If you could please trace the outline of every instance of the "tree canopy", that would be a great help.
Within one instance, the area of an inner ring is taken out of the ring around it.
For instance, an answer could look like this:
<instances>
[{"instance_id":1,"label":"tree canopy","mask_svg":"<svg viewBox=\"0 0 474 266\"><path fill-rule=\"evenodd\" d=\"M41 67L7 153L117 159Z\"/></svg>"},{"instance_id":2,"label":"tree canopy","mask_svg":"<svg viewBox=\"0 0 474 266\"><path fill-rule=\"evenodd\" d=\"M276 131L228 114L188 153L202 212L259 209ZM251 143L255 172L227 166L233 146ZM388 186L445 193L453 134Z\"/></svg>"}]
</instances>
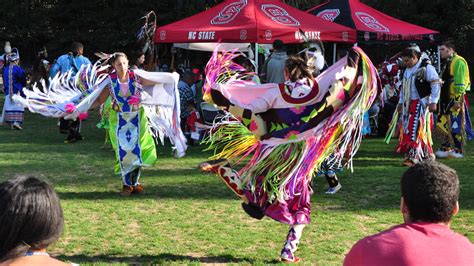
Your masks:
<instances>
[{"instance_id":1,"label":"tree canopy","mask_svg":"<svg viewBox=\"0 0 474 266\"><path fill-rule=\"evenodd\" d=\"M67 51L71 41L81 41L85 46L86 55L98 51L110 52L115 51L123 51L128 52L134 49L136 39L135 35L143 22L140 18L147 12L151 10L155 11L158 17L158 25L164 25L192 15L202 11L223 0L162 0L158 1L140 0L84 0L78 1L56 0L2 0L2 11L0 18L0 45L9 40L12 45L19 48L24 62L32 62L37 51L44 46L48 49L51 59ZM474 55L473 49L470 43L474 42L474 25L473 4L471 0L370 0L363 0L363 2L377 9L401 20L440 31L442 39L450 38L456 42L459 52L472 62ZM302 10L312 7L324 1L312 0L286 0L285 2Z\"/></svg>"}]
</instances>

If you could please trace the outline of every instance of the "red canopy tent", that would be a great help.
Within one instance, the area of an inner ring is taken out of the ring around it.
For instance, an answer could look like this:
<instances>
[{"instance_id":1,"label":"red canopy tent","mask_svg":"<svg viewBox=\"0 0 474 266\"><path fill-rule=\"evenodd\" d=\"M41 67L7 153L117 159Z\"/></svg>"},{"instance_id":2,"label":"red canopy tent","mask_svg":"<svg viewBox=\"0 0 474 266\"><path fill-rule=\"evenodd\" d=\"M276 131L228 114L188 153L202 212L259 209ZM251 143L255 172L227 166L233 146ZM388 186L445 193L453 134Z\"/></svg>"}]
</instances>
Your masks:
<instances>
[{"instance_id":1,"label":"red canopy tent","mask_svg":"<svg viewBox=\"0 0 474 266\"><path fill-rule=\"evenodd\" d=\"M360 42L421 42L419 41L435 42L437 36L439 32L425 28L396 19L360 2L360 0L330 0L330 1L319 5L306 11L319 17L357 30L357 41Z\"/></svg>"},{"instance_id":2,"label":"red canopy tent","mask_svg":"<svg viewBox=\"0 0 474 266\"><path fill-rule=\"evenodd\" d=\"M317 19L312 15L287 5L279 0L228 0L206 11L173 23L157 28L155 36L155 43L180 43L203 42L252 43L269 44L278 38L286 43L301 43L304 39L299 29L303 31L307 38L311 40L316 40L338 42L355 42L355 30L321 19Z\"/></svg>"}]
</instances>

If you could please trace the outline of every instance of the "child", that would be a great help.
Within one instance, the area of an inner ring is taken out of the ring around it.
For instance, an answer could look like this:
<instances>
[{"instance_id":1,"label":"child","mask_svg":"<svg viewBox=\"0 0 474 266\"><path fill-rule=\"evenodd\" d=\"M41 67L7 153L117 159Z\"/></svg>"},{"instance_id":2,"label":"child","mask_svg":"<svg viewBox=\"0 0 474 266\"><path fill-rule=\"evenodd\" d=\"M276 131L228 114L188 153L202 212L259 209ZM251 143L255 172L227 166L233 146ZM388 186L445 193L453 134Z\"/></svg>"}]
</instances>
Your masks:
<instances>
[{"instance_id":1,"label":"child","mask_svg":"<svg viewBox=\"0 0 474 266\"><path fill-rule=\"evenodd\" d=\"M192 101L188 103L189 116L187 117L186 124L186 133L184 133L189 135L190 144L193 145L198 144L201 139L200 132L200 128L195 124L198 123L198 125L203 123L203 121L200 114L197 110L195 105Z\"/></svg>"}]
</instances>

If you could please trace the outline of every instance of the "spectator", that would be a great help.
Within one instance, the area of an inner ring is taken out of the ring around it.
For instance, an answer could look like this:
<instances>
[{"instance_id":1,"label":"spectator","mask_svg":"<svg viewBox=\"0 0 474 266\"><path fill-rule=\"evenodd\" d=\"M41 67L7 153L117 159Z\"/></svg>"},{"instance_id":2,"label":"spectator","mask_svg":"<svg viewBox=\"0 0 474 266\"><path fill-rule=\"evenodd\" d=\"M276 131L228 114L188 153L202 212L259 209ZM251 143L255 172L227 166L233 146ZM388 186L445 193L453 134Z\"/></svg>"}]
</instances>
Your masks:
<instances>
[{"instance_id":1,"label":"spectator","mask_svg":"<svg viewBox=\"0 0 474 266\"><path fill-rule=\"evenodd\" d=\"M261 84L261 82L258 76L255 72L255 68L250 59L246 58L244 59L243 60L242 65L246 70L248 73L246 80L251 81L255 84L257 85Z\"/></svg>"},{"instance_id":2,"label":"spectator","mask_svg":"<svg viewBox=\"0 0 474 266\"><path fill-rule=\"evenodd\" d=\"M285 48L283 41L279 40L275 40L272 45L273 45L273 53L269 56L262 69L262 71L264 74L264 78L266 83L284 83L285 79L284 72L285 67L285 63L288 57Z\"/></svg>"},{"instance_id":3,"label":"spectator","mask_svg":"<svg viewBox=\"0 0 474 266\"><path fill-rule=\"evenodd\" d=\"M363 239L356 243L345 258L344 265L382 265L386 266L395 265L455 265L459 266L466 265L473 265L474 259L474 245L465 237L452 231L450 227L452 216L457 214L459 210L458 198L459 194L459 181L456 172L452 169L440 163L433 161L424 161L409 168L403 175L401 179L401 199L400 208L405 223L395 226L390 229Z\"/></svg>"},{"instance_id":4,"label":"spectator","mask_svg":"<svg viewBox=\"0 0 474 266\"><path fill-rule=\"evenodd\" d=\"M198 112L202 113L201 107L200 106L203 101L203 95L202 88L204 84L204 81L201 69L197 68L198 69L193 69L193 72L195 75L194 90L196 91L192 91L195 93L195 102L197 109Z\"/></svg>"},{"instance_id":5,"label":"spectator","mask_svg":"<svg viewBox=\"0 0 474 266\"><path fill-rule=\"evenodd\" d=\"M386 133L390 126L391 121L398 104L400 91L399 71L402 67L402 59L399 57L401 53L398 53L388 60L382 63L380 72L380 76L382 88L383 101L385 101L381 107L378 123L378 130L379 136L384 137ZM395 130L393 136L398 137L399 130Z\"/></svg>"},{"instance_id":6,"label":"spectator","mask_svg":"<svg viewBox=\"0 0 474 266\"><path fill-rule=\"evenodd\" d=\"M58 196L50 185L45 182L34 177L16 176L4 182L0 183L0 207L0 264L5 265L69 265L60 261L50 257L46 251L47 247L57 241L63 230L63 215Z\"/></svg>"},{"instance_id":7,"label":"spectator","mask_svg":"<svg viewBox=\"0 0 474 266\"><path fill-rule=\"evenodd\" d=\"M48 55L46 48L47 47L43 47L38 53L33 68L32 76L30 81L30 85L31 87L35 86L43 92L45 91L45 87L44 89L42 81L47 88L49 85L49 81L48 76L49 78L50 67L48 59L47 61Z\"/></svg>"},{"instance_id":8,"label":"spectator","mask_svg":"<svg viewBox=\"0 0 474 266\"><path fill-rule=\"evenodd\" d=\"M84 65L91 64L90 60L86 57L83 56L83 52L84 48L83 44L77 42L73 42L71 46L70 52L59 57L53 65L50 71L50 76L53 77L60 73L65 73L71 70L73 74L77 73L83 64ZM60 132L64 134L68 134L65 143L72 143L84 139L80 133L81 125L81 121L77 119L73 121L60 118L59 126L60 128Z\"/></svg>"},{"instance_id":9,"label":"spectator","mask_svg":"<svg viewBox=\"0 0 474 266\"><path fill-rule=\"evenodd\" d=\"M132 70L139 69L144 69L145 55L143 52L140 51L136 53L135 57L134 62L131 66L130 69L134 69Z\"/></svg>"},{"instance_id":10,"label":"spectator","mask_svg":"<svg viewBox=\"0 0 474 266\"><path fill-rule=\"evenodd\" d=\"M166 72L170 72L169 66L167 64L163 64L161 68L162 69L158 68L157 71Z\"/></svg>"},{"instance_id":11,"label":"spectator","mask_svg":"<svg viewBox=\"0 0 474 266\"><path fill-rule=\"evenodd\" d=\"M50 76L53 77L58 73L63 73L67 72L71 70L75 74L80 68L83 65L91 64L90 60L87 57L83 56L83 52L84 48L83 44L78 42L73 42L71 46L70 52L59 57L53 65L50 72Z\"/></svg>"},{"instance_id":12,"label":"spectator","mask_svg":"<svg viewBox=\"0 0 474 266\"><path fill-rule=\"evenodd\" d=\"M456 53L454 43L447 41L440 46L440 56L445 62L441 76L444 83L441 88L440 107L438 111L437 132L442 144L439 150L435 153L438 158L444 158L448 157L455 158L462 158L466 141L472 139L473 134L471 126L468 108L465 97L466 92L470 90L470 85L469 68L465 59Z\"/></svg>"},{"instance_id":13,"label":"spectator","mask_svg":"<svg viewBox=\"0 0 474 266\"><path fill-rule=\"evenodd\" d=\"M188 142L193 146L197 144L198 144L201 139L201 135L200 133L201 129L202 128L198 127L204 123L199 112L196 107L194 103L195 102L188 102L188 106L189 114L186 121L186 130L184 133L188 138ZM195 125L198 123L198 126Z\"/></svg>"},{"instance_id":14,"label":"spectator","mask_svg":"<svg viewBox=\"0 0 474 266\"><path fill-rule=\"evenodd\" d=\"M181 76L181 78L178 84L178 88L180 97L180 110L181 128L183 132L187 131L185 129L186 122L190 112L188 108L189 103L195 104L194 101L194 96L193 92L191 88L194 82L194 73L190 71L185 71Z\"/></svg>"}]
</instances>

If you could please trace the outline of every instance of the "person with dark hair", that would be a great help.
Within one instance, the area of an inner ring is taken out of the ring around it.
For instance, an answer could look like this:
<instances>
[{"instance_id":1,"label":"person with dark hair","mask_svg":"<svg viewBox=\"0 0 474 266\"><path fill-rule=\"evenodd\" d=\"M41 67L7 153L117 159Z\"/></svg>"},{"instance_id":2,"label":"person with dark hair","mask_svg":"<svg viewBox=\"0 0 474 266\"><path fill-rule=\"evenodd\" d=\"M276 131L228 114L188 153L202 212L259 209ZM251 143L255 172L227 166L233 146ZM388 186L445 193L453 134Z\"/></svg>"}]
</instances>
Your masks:
<instances>
[{"instance_id":1,"label":"person with dark hair","mask_svg":"<svg viewBox=\"0 0 474 266\"><path fill-rule=\"evenodd\" d=\"M450 228L452 217L459 212L459 181L456 171L445 165L434 161L424 161L409 168L401 177L401 198L400 209L404 219L404 223L382 232L360 240L354 245L346 256L344 266L371 265L397 266L402 265L453 265L462 266L473 265L474 259L474 245L464 236L454 232Z\"/></svg>"},{"instance_id":2,"label":"person with dark hair","mask_svg":"<svg viewBox=\"0 0 474 266\"><path fill-rule=\"evenodd\" d=\"M252 62L248 58L244 58L241 64L248 72L249 73L246 80L251 81L255 84L261 84L261 82L258 76L255 72L255 67Z\"/></svg>"},{"instance_id":3,"label":"person with dark hair","mask_svg":"<svg viewBox=\"0 0 474 266\"><path fill-rule=\"evenodd\" d=\"M441 44L439 49L441 58L445 61L441 72L441 76L443 81L441 89L441 94L438 112L437 127L436 132L442 143L440 149L435 153L438 158L462 158L464 153L464 147L467 140L471 140L473 135L466 97L466 92L470 90L470 83L469 68L466 60L455 52L455 47L453 42L448 41Z\"/></svg>"},{"instance_id":4,"label":"person with dark hair","mask_svg":"<svg viewBox=\"0 0 474 266\"><path fill-rule=\"evenodd\" d=\"M44 92L45 90L49 85L49 77L50 67L48 59L47 61L48 55L48 53L45 46L37 53L37 56L33 66L32 75L30 81L30 87L34 84L42 91ZM44 85L46 88L43 87L43 83Z\"/></svg>"},{"instance_id":5,"label":"person with dark hair","mask_svg":"<svg viewBox=\"0 0 474 266\"><path fill-rule=\"evenodd\" d=\"M194 105L195 103L195 97L191 87L194 83L194 79L195 75L192 71L187 71L187 70L180 74L180 79L178 84L178 88L180 100L180 110L181 128L183 132L186 132L186 122L188 117L190 113L189 106L190 103Z\"/></svg>"},{"instance_id":6,"label":"person with dark hair","mask_svg":"<svg viewBox=\"0 0 474 266\"><path fill-rule=\"evenodd\" d=\"M142 87L153 86L158 83L160 83L174 89L173 85L176 81L174 75L170 73L153 73L161 81L151 81L136 74L141 70L132 70L128 69L128 59L125 53L117 52L112 55L109 61L113 69L101 83L97 85L98 89L103 89L100 95L94 102L92 107L101 105L111 96L111 106L108 116L108 129L111 142L116 154L115 172L122 176L122 190L119 195L127 197L133 194L141 194L144 189L139 180L141 176L143 166L152 166L156 161L156 149L149 123L153 122L147 119L146 112L141 102ZM176 139L180 135L178 130L177 134ZM172 105L173 101L166 104ZM139 73L148 73L144 71ZM184 150L178 151L184 153Z\"/></svg>"},{"instance_id":7,"label":"person with dark hair","mask_svg":"<svg viewBox=\"0 0 474 266\"><path fill-rule=\"evenodd\" d=\"M143 69L143 67L145 60L145 54L142 52L140 51L136 53L134 62L131 66L130 69Z\"/></svg>"},{"instance_id":8,"label":"person with dark hair","mask_svg":"<svg viewBox=\"0 0 474 266\"><path fill-rule=\"evenodd\" d=\"M72 42L70 50L68 53L61 56L56 60L51 69L50 74L51 77L55 77L59 73L65 73L72 70L73 76L80 69L82 65L92 64L87 57L83 56L84 47L82 43L78 42Z\"/></svg>"},{"instance_id":9,"label":"person with dark hair","mask_svg":"<svg viewBox=\"0 0 474 266\"><path fill-rule=\"evenodd\" d=\"M17 48L13 48L10 54L7 56L8 64L3 70L3 89L5 94L5 98L1 120L3 120L3 123L10 125L11 129L20 130L24 129L22 128L24 117L24 107L18 102L13 99L13 95L20 94L22 89L26 86L26 77L25 72L19 64L20 58L19 52Z\"/></svg>"},{"instance_id":10,"label":"person with dark hair","mask_svg":"<svg viewBox=\"0 0 474 266\"><path fill-rule=\"evenodd\" d=\"M282 40L275 40L273 43L273 50L272 54L268 57L263 66L262 69L263 78L265 83L275 83L279 84L285 82L284 70L285 68L285 62L288 56L285 50L285 46Z\"/></svg>"},{"instance_id":11,"label":"person with dark hair","mask_svg":"<svg viewBox=\"0 0 474 266\"><path fill-rule=\"evenodd\" d=\"M303 58L293 55L286 60L283 71L285 79L284 83L255 85L245 80L249 74L244 68L232 61L236 56L231 53L214 53L206 68L205 101L231 113L213 124L209 138L210 148L218 152L210 159L216 159L198 165L201 170L216 173L224 182L242 201L242 208L251 218L260 219L266 216L289 226L287 237L280 254L281 260L285 262L297 262L301 260L295 255L304 227L311 221L311 180L313 172L320 167L330 154L335 154L334 163L339 163L343 155L348 154L348 162L353 154L352 147L357 147L361 139L359 135L352 135L358 132L365 106L370 106L371 96L376 90L376 71L368 59L359 48L354 48L347 57L314 79ZM355 103L352 97L361 97L367 101ZM242 161L246 162L242 169L236 169ZM349 124L356 125L349 129Z\"/></svg>"},{"instance_id":12,"label":"person with dark hair","mask_svg":"<svg viewBox=\"0 0 474 266\"><path fill-rule=\"evenodd\" d=\"M84 48L83 44L79 42L73 42L71 45L70 52L59 57L55 62L51 68L50 73L50 77L54 77L59 74L66 73L70 70L72 73L71 78L78 72L82 65L90 65L91 63L87 57L83 56L83 52ZM60 133L68 135L64 143L73 143L84 139L80 133L81 127L81 121L77 119L73 121L61 119L60 117L59 124Z\"/></svg>"},{"instance_id":13,"label":"person with dark hair","mask_svg":"<svg viewBox=\"0 0 474 266\"><path fill-rule=\"evenodd\" d=\"M35 177L29 176L16 176L0 183L0 224L0 265L69 265L49 256L46 250L50 245L57 241L63 232L64 220L59 198L51 186L47 183Z\"/></svg>"},{"instance_id":14,"label":"person with dark hair","mask_svg":"<svg viewBox=\"0 0 474 266\"><path fill-rule=\"evenodd\" d=\"M433 124L432 117L432 112L436 111L436 106L439 99L439 77L434 67L429 63L429 59L420 56L422 55L419 46L411 46L403 51L401 55L405 68L400 75L402 82L401 92L397 109L398 113L401 117L402 134L397 148L397 152L405 154L405 159L402 165L410 166L426 159L432 159L434 156L432 148L431 132L431 128Z\"/></svg>"},{"instance_id":15,"label":"person with dark hair","mask_svg":"<svg viewBox=\"0 0 474 266\"><path fill-rule=\"evenodd\" d=\"M56 79L52 80L55 90L50 90L46 93L41 93L37 91L25 91L26 97L20 100L31 111L50 117L63 117L67 119L79 119L87 115L87 110L101 105L110 98L110 107L105 110L104 118L108 117L106 121L110 139L116 155L115 168L115 173L121 175L123 187L119 195L126 196L142 193L144 188L139 182L143 166L150 166L155 163L157 154L152 134L163 141L165 134L172 144L175 157L183 157L187 148L185 138L179 126L179 103L177 89L177 85L179 77L176 73L163 73L149 72L142 70L130 70L127 57L124 53L117 52L111 55L105 53L99 54L102 62L90 68L83 68L72 78L77 83L61 82ZM55 99L49 102L37 101L37 97ZM78 90L78 84L88 90ZM109 72L107 68L114 68Z\"/></svg>"}]
</instances>

